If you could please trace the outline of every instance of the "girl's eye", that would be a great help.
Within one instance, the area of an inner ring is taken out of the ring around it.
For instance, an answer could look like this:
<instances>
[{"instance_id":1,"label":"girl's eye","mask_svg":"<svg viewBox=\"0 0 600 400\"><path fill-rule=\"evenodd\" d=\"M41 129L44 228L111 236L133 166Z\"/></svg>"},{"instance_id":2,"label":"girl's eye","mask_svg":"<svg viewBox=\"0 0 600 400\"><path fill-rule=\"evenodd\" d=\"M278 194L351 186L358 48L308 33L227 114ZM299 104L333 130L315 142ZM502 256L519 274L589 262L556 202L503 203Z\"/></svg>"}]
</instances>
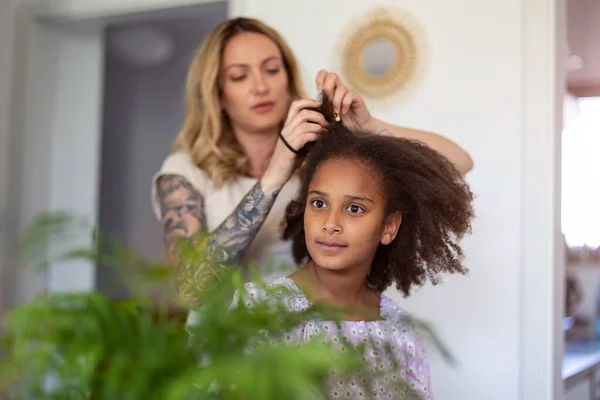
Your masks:
<instances>
[{"instance_id":1,"label":"girl's eye","mask_svg":"<svg viewBox=\"0 0 600 400\"><path fill-rule=\"evenodd\" d=\"M320 200L316 199L318 200L313 200L311 203L312 206L316 208L324 208L326 205L324 201Z\"/></svg>"},{"instance_id":2,"label":"girl's eye","mask_svg":"<svg viewBox=\"0 0 600 400\"><path fill-rule=\"evenodd\" d=\"M272 75L274 75L280 72L280 68L271 68L273 69L268 69L267 72L268 73Z\"/></svg>"},{"instance_id":3,"label":"girl's eye","mask_svg":"<svg viewBox=\"0 0 600 400\"><path fill-rule=\"evenodd\" d=\"M232 81L236 82L244 80L246 76L244 75L239 75L241 76L236 76L231 78Z\"/></svg>"},{"instance_id":4,"label":"girl's eye","mask_svg":"<svg viewBox=\"0 0 600 400\"><path fill-rule=\"evenodd\" d=\"M350 213L356 214L364 212L364 209L361 207L357 205L351 205L346 208Z\"/></svg>"}]
</instances>

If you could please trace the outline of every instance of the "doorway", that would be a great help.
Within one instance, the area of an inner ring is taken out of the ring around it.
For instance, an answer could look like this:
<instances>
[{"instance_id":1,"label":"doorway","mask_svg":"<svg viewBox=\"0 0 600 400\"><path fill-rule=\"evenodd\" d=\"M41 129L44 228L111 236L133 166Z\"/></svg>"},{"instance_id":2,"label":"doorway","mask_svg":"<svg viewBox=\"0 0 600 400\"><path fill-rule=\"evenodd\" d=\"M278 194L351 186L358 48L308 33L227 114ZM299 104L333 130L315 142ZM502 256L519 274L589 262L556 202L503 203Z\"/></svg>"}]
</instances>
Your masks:
<instances>
[{"instance_id":1,"label":"doorway","mask_svg":"<svg viewBox=\"0 0 600 400\"><path fill-rule=\"evenodd\" d=\"M160 261L164 259L163 243L160 226L152 210L150 199L150 184L154 173L159 170L163 160L169 152L174 139L181 126L184 115L184 89L187 72L191 60L204 37L221 21L227 18L227 3L221 2L205 5L184 16L153 17L124 23L108 24L104 31L105 58L101 142L99 201L98 224L100 231L121 239L128 248L150 261ZM112 298L119 298L127 295L124 285L115 282L116 277L112 269L100 266L96 269L96 288Z\"/></svg>"},{"instance_id":2,"label":"doorway","mask_svg":"<svg viewBox=\"0 0 600 400\"><path fill-rule=\"evenodd\" d=\"M238 13L239 2L195 0L144 1L106 1L80 3L64 1L52 2L54 8L41 8L37 2L19 8L16 18L15 65L20 65L14 84L14 113L13 130L18 131L11 152L10 169L17 172L11 177L12 203L18 204L17 229L23 229L34 215L47 210L69 210L137 245L141 242L153 243L156 247L144 244L141 250L152 257L160 257L158 237L141 237L134 233L150 222L160 229L150 211L150 170L158 168L177 132L181 110L182 86L191 50L199 45L205 32L229 15ZM25 283L16 290L17 304L45 291L73 291L106 289L112 279L90 262L55 263L43 276L24 269L16 281ZM155 32L155 40L161 37L171 44L164 60L156 59L156 48L151 46L140 52L135 40L148 40L148 32ZM150 121L152 109L160 106L148 103L151 93L160 91L153 84L170 86L166 94L172 100L164 107L162 116ZM89 248L91 239L83 237L75 245ZM132 117L124 117L120 111L132 111ZM160 81L170 73L169 83ZM114 296L123 295L122 290L116 289ZM110 192L101 200L100 192ZM111 210L101 204L106 200ZM76 103L77 114L72 112Z\"/></svg>"}]
</instances>

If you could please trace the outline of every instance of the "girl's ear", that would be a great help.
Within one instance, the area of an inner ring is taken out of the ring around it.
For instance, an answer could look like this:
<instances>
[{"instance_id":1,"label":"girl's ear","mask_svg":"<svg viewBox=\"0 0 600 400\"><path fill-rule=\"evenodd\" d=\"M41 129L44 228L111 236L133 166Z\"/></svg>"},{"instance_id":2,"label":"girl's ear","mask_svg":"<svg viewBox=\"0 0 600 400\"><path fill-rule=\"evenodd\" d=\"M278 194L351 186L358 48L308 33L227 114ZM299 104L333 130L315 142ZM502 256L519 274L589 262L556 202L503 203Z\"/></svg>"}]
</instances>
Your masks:
<instances>
[{"instance_id":1,"label":"girl's ear","mask_svg":"<svg viewBox=\"0 0 600 400\"><path fill-rule=\"evenodd\" d=\"M389 245L395 238L401 225L402 219L402 213L399 211L387 217L385 224L383 233L381 238L380 243L384 245Z\"/></svg>"}]
</instances>

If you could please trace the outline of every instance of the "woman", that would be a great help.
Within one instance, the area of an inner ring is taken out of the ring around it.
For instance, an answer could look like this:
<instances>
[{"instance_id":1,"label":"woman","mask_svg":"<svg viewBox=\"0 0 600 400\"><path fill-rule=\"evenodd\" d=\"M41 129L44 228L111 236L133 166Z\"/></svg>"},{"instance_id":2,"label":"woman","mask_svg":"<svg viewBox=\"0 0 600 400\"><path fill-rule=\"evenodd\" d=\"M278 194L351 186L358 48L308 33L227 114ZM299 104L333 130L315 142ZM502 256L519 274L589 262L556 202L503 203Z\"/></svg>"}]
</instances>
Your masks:
<instances>
[{"instance_id":1,"label":"woman","mask_svg":"<svg viewBox=\"0 0 600 400\"><path fill-rule=\"evenodd\" d=\"M203 289L215 276L213 265L244 265L254 260L266 282L287 275L295 269L289 244L280 239L280 227L286 207L296 193L300 183L294 172L303 159L296 153L307 143L317 140L327 123L321 113L309 109L319 107L319 100L306 99L300 80L297 63L289 47L276 31L257 20L245 18L225 20L207 37L191 64L186 85L186 115L184 125L174 144L174 152L168 156L154 180L153 197L155 212L162 222L169 258L174 264L178 264L175 243L178 239L191 237L200 232L207 232L209 240L208 255L202 265L178 265L176 278L179 293L184 301L199 305ZM391 125L372 117L360 96L348 90L337 76L322 69L316 77L316 87L333 100L334 107L345 125L378 134L418 139L447 157L464 174L473 167L468 154L452 142L438 135ZM282 267L276 271L266 269L268 265Z\"/></svg>"}]
</instances>

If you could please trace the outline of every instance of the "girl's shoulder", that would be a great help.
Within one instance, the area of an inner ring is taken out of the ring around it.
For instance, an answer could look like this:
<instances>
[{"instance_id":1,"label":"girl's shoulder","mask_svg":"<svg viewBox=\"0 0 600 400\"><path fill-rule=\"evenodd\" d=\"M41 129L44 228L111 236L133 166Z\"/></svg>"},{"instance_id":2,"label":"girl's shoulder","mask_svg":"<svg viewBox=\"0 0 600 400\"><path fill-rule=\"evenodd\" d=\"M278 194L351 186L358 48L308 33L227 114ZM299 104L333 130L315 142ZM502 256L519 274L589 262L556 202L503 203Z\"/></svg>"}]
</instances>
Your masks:
<instances>
[{"instance_id":1,"label":"girl's shoulder","mask_svg":"<svg viewBox=\"0 0 600 400\"><path fill-rule=\"evenodd\" d=\"M418 326L420 325L418 320L407 312L394 300L382 294L381 301L381 315L385 320L389 324L404 336L412 336L419 335L419 331Z\"/></svg>"},{"instance_id":2,"label":"girl's shoulder","mask_svg":"<svg viewBox=\"0 0 600 400\"><path fill-rule=\"evenodd\" d=\"M383 318L391 322L399 322L404 319L408 318L408 313L403 309L400 306L396 301L389 297L385 295L381 295L380 313Z\"/></svg>"},{"instance_id":3,"label":"girl's shoulder","mask_svg":"<svg viewBox=\"0 0 600 400\"><path fill-rule=\"evenodd\" d=\"M253 282L246 283L241 291L239 290L235 292L232 306L237 306L241 303L248 308L252 308L258 304L262 303L281 304L285 305L290 311L303 311L309 308L310 304L302 292L298 289L293 280L287 277L278 279L268 284L261 284Z\"/></svg>"}]
</instances>

